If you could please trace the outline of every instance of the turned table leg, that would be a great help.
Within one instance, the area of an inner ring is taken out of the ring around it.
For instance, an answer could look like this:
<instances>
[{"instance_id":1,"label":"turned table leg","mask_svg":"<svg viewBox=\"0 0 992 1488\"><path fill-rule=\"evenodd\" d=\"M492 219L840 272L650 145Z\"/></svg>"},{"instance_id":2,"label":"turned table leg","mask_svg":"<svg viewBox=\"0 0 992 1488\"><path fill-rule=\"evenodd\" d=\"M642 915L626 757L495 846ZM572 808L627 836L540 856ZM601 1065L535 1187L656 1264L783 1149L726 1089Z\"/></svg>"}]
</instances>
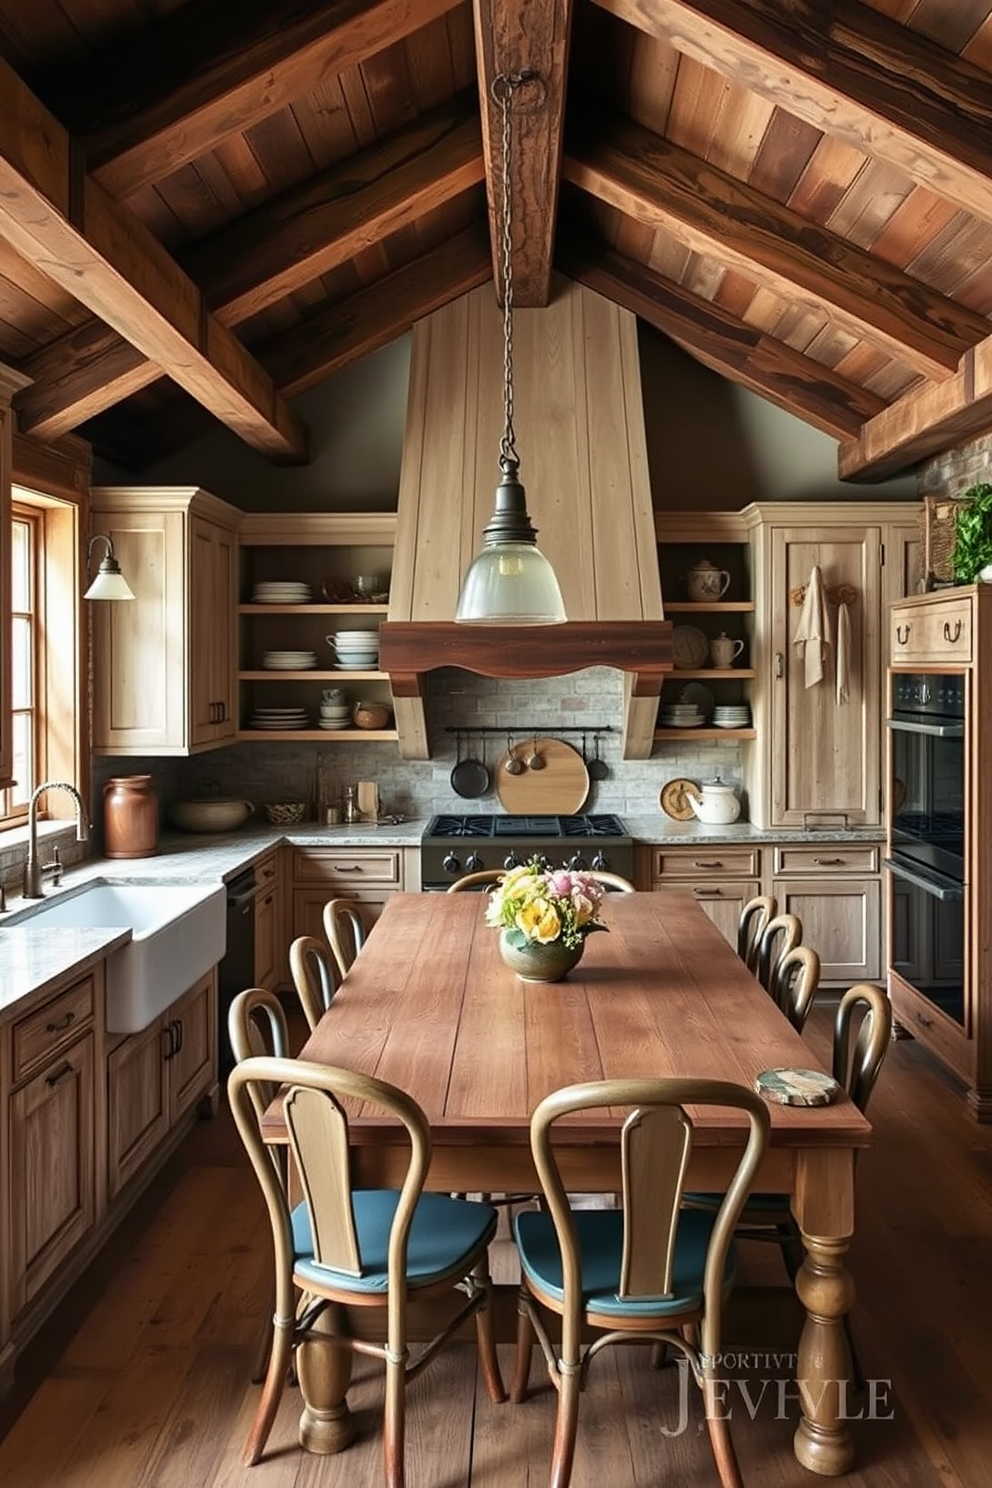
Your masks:
<instances>
[{"instance_id":1,"label":"turned table leg","mask_svg":"<svg viewBox=\"0 0 992 1488\"><path fill-rule=\"evenodd\" d=\"M300 1420L299 1437L301 1446L310 1452L326 1455L341 1451L351 1443L355 1434L354 1422L349 1410L346 1397L351 1378L352 1350L334 1339L345 1336L347 1327L345 1310L331 1303L318 1317L311 1331L322 1336L300 1344L297 1350L296 1367L304 1405Z\"/></svg>"}]
</instances>

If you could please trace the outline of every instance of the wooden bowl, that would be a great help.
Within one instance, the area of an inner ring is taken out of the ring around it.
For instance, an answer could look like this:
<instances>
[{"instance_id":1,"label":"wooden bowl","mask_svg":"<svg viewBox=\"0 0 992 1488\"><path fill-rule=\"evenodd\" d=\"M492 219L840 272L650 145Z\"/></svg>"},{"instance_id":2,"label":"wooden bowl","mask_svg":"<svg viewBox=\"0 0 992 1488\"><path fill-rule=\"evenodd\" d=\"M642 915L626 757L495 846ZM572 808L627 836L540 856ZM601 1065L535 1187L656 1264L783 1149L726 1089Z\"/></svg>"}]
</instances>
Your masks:
<instances>
[{"instance_id":1,"label":"wooden bowl","mask_svg":"<svg viewBox=\"0 0 992 1488\"><path fill-rule=\"evenodd\" d=\"M383 705L367 703L357 703L352 714L355 725L360 728L370 730L379 730L384 728L388 725L390 718L390 710Z\"/></svg>"}]
</instances>

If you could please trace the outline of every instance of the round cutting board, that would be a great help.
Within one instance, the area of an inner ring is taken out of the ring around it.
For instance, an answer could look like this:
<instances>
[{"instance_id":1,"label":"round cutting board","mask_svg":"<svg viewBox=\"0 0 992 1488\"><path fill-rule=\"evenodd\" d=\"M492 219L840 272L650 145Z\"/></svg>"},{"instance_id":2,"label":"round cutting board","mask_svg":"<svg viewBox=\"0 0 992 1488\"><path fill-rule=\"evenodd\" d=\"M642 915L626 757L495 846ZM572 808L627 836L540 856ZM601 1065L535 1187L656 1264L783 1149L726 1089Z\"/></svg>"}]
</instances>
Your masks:
<instances>
[{"instance_id":1,"label":"round cutting board","mask_svg":"<svg viewBox=\"0 0 992 1488\"><path fill-rule=\"evenodd\" d=\"M522 763L535 750L544 758L544 768L537 771L526 768L518 775L509 774L505 767L511 751L504 751L498 761L494 774L496 794L506 813L524 815L547 814L571 815L581 811L589 790L589 773L581 755L570 745L559 739L539 737L514 751Z\"/></svg>"}]
</instances>

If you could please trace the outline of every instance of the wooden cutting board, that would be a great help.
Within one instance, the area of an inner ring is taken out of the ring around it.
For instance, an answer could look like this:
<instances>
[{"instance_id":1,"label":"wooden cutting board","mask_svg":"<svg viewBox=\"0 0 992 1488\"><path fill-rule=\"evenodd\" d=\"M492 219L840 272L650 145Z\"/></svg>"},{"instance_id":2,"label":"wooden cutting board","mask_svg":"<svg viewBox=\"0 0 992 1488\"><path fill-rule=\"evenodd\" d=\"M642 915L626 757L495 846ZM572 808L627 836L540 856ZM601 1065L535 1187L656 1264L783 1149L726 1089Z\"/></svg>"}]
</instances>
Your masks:
<instances>
[{"instance_id":1,"label":"wooden cutting board","mask_svg":"<svg viewBox=\"0 0 992 1488\"><path fill-rule=\"evenodd\" d=\"M544 768L539 770L525 769L518 775L508 774L505 767L510 757L510 751L505 751L498 760L495 772L495 791L506 813L527 815L546 814L572 815L581 811L589 791L589 774L581 755L570 745L559 739L537 737L536 751L545 761ZM529 738L515 745L512 753L524 763L535 750L535 741Z\"/></svg>"}]
</instances>

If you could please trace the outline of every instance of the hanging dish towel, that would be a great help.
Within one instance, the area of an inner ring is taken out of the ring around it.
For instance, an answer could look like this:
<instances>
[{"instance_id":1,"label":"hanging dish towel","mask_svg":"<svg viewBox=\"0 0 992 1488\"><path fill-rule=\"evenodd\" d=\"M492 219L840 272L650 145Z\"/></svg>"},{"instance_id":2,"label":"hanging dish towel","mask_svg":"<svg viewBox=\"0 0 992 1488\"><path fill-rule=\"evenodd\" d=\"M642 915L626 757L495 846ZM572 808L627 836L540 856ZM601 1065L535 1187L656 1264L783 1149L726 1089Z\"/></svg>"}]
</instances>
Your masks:
<instances>
[{"instance_id":1,"label":"hanging dish towel","mask_svg":"<svg viewBox=\"0 0 992 1488\"><path fill-rule=\"evenodd\" d=\"M847 603L841 602L838 606L836 648L836 701L839 706L849 702L850 685L851 632L849 607Z\"/></svg>"},{"instance_id":2,"label":"hanging dish towel","mask_svg":"<svg viewBox=\"0 0 992 1488\"><path fill-rule=\"evenodd\" d=\"M804 658L805 681L806 689L819 684L824 678L826 656L830 643L830 629L821 571L818 565L813 565L806 585L800 620L793 639L798 654Z\"/></svg>"}]
</instances>

